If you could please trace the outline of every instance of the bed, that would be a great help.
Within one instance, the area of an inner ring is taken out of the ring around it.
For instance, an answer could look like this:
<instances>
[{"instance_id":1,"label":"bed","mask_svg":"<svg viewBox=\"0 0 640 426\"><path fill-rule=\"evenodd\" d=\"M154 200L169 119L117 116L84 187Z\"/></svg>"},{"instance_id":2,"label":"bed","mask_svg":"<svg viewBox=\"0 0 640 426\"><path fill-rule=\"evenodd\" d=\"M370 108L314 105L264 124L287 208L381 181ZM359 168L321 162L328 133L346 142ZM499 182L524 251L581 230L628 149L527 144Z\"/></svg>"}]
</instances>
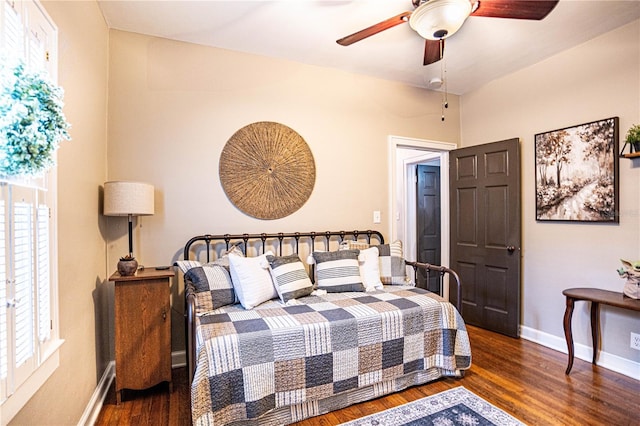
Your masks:
<instances>
[{"instance_id":1,"label":"bed","mask_svg":"<svg viewBox=\"0 0 640 426\"><path fill-rule=\"evenodd\" d=\"M380 232L370 231L203 235L191 238L184 246L184 260L176 262L184 274L188 371L191 388L192 422L196 425L276 425L292 423L443 377L462 377L471 364L471 352L466 328L458 309L439 295L413 286L416 274L439 277L441 293L447 285L457 304L461 299L460 280L455 272L445 267L404 261L401 242L386 244ZM246 287L246 280L265 273L260 268L267 270L275 290L269 300L248 300L266 287ZM246 274L237 262L252 263ZM300 275L305 259L311 264L304 266L305 278ZM378 280L363 265L372 266ZM376 257L362 258L366 253L374 253ZM371 279L378 284L370 287Z\"/></svg>"}]
</instances>

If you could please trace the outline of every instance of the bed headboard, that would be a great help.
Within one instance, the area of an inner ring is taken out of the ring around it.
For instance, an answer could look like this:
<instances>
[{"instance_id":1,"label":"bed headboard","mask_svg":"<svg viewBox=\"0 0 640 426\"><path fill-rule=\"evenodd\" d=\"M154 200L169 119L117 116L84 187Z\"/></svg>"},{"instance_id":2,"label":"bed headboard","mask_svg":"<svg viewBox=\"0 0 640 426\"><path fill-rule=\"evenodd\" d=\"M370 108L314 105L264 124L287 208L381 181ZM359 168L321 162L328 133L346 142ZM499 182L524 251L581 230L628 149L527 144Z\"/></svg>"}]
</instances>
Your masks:
<instances>
[{"instance_id":1,"label":"bed headboard","mask_svg":"<svg viewBox=\"0 0 640 426\"><path fill-rule=\"evenodd\" d=\"M281 256L295 253L301 255L301 248L306 247L309 253L318 250L329 250L332 245L337 245L345 240L353 240L376 244L384 244L384 238L380 232L372 230L360 231L355 230L351 231L332 231L310 232L248 234L225 234L217 235L207 234L193 237L184 246L184 259L203 260L209 262L220 256L220 252L228 250L233 244L244 243L240 247L245 255L260 255L269 249Z\"/></svg>"},{"instance_id":2,"label":"bed headboard","mask_svg":"<svg viewBox=\"0 0 640 426\"><path fill-rule=\"evenodd\" d=\"M196 260L207 263L220 257L234 245L242 242L241 249L245 256L257 256L269 250L280 256L297 253L303 261L314 251L336 251L340 243L346 240L360 241L376 245L384 244L384 238L378 230L354 231L331 231L309 232L244 234L205 234L191 238L184 246L184 260ZM410 261L405 261L406 266L413 270L413 282L416 284L419 272L427 281L433 276L437 276L439 288L438 294L443 295L445 283L445 276L453 277L454 290L450 295L455 298L455 305L461 313L462 305L462 292L460 279L457 273L448 267ZM314 265L309 265L310 280L315 281Z\"/></svg>"}]
</instances>

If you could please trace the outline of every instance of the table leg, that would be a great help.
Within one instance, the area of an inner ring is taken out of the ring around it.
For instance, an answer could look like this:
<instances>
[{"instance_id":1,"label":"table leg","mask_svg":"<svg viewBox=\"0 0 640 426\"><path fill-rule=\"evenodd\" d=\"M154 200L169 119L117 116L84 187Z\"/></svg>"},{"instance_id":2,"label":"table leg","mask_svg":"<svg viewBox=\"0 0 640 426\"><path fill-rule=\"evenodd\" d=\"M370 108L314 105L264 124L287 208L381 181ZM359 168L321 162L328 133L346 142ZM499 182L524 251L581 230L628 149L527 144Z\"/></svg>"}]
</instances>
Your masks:
<instances>
[{"instance_id":1,"label":"table leg","mask_svg":"<svg viewBox=\"0 0 640 426\"><path fill-rule=\"evenodd\" d=\"M563 324L564 328L565 338L567 343L568 351L568 365L565 374L568 375L571 371L574 359L574 346L572 334L572 316L574 308L574 304L575 300L571 296L566 296L566 307Z\"/></svg>"},{"instance_id":2,"label":"table leg","mask_svg":"<svg viewBox=\"0 0 640 426\"><path fill-rule=\"evenodd\" d=\"M596 358L599 338L599 303L592 300L591 305L591 321L592 341L593 353L592 364L596 365Z\"/></svg>"}]
</instances>

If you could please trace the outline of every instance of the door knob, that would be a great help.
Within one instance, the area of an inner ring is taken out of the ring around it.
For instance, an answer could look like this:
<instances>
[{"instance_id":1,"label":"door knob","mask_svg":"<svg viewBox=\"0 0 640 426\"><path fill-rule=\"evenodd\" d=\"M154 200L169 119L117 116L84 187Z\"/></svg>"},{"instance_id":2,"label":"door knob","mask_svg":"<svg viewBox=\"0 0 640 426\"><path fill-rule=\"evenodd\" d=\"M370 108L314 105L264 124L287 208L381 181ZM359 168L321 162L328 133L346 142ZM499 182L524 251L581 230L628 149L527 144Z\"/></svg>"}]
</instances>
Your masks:
<instances>
[{"instance_id":1,"label":"door knob","mask_svg":"<svg viewBox=\"0 0 640 426\"><path fill-rule=\"evenodd\" d=\"M510 245L511 246L507 246L506 248L509 253L513 253L516 249L514 246Z\"/></svg>"}]
</instances>

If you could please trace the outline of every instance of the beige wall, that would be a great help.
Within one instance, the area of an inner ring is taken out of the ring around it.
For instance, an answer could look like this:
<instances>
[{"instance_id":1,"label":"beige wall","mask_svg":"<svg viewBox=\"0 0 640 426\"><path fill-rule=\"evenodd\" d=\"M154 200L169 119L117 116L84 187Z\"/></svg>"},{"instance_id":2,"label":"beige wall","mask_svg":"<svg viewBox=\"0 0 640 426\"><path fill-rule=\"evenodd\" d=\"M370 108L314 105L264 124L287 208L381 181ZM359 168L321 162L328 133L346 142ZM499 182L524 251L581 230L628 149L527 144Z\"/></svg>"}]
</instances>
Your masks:
<instances>
[{"instance_id":1,"label":"beige wall","mask_svg":"<svg viewBox=\"0 0 640 426\"><path fill-rule=\"evenodd\" d=\"M461 109L457 97L452 96L446 122L440 122L440 95L408 86L321 68L117 31L108 32L95 2L43 2L60 30L60 83L65 89L65 111L71 124L73 141L64 144L59 152L59 239L61 335L66 341L61 351L61 367L11 423L16 424L76 424L109 360L113 358L113 285L105 281L127 249L126 220L100 216L99 188L107 178L147 181L156 187L156 215L138 220L133 250L145 265L171 264L180 254L184 241L194 234L205 233L375 228L387 234L388 184L387 138L389 134L456 143L460 138L468 145L517 136L523 140L523 182L524 326L561 336L562 287L584 284L619 289L622 282L615 276L619 256L640 257L638 163L621 159L621 196L623 215L619 226L599 225L536 224L533 215L533 134L615 115L620 116L621 132L640 119L638 22L530 68L500 80L464 97ZM218 179L218 158L225 143L236 130L255 121L276 121L288 125L304 137L314 154L317 172L316 185L309 201L297 212L285 219L269 221L254 220L235 209L225 197ZM635 360L627 345L633 319L621 311L604 310L604 350ZM174 351L183 349L182 296L176 284L174 291ZM371 223L371 211L381 210L383 226ZM586 343L585 327L576 326L576 338ZM575 319L587 314L579 307Z\"/></svg>"},{"instance_id":2,"label":"beige wall","mask_svg":"<svg viewBox=\"0 0 640 426\"><path fill-rule=\"evenodd\" d=\"M388 235L385 225L372 224L372 211L381 210L383 224L388 223L388 138L390 134L457 143L459 135L458 98L451 95L447 121L440 121L440 94L372 78L280 60L112 30L110 36L109 128L108 167L109 179L142 180L156 187L156 211L154 216L141 218L134 239L134 252L145 265L170 264L180 256L184 243L192 236L204 233L281 232L375 228ZM315 157L316 183L310 199L300 210L285 218L271 221L257 220L242 213L229 202L220 185L218 174L219 156L226 142L240 128L257 121L276 121L291 127L305 139ZM113 232L110 239L108 268L114 269L119 256L127 252L126 219L111 218ZM180 289L174 288L173 350L183 350L182 296Z\"/></svg>"},{"instance_id":3,"label":"beige wall","mask_svg":"<svg viewBox=\"0 0 640 426\"><path fill-rule=\"evenodd\" d=\"M56 372L18 414L11 423L16 425L77 424L94 390L106 363L104 346L109 344L103 332L105 326L103 320L105 297L105 247L98 210L99 189L106 175L106 110L108 32L96 2L47 2L43 5L59 28L59 83L65 90L65 113L71 125L72 142L63 142L58 153L58 236L60 333L65 342L60 351L60 366Z\"/></svg>"},{"instance_id":4,"label":"beige wall","mask_svg":"<svg viewBox=\"0 0 640 426\"><path fill-rule=\"evenodd\" d=\"M522 323L525 327L551 335L542 338L557 343L560 349L566 350L563 336L562 321L565 305L562 289L572 287L597 287L618 291L622 290L623 282L615 271L620 265L619 258L640 259L640 160L620 159L620 225L596 224L535 222L535 205L534 134L615 116L620 117L621 143L630 125L640 122L640 23L636 21L625 26L528 68L492 82L473 92L461 97L461 144L465 146L517 137L521 140L522 166L522 206L523 304ZM640 352L629 349L630 332L640 332L638 316L618 309L604 307L602 311L602 351L638 363L640 359ZM577 343L590 346L587 305L578 302L574 316L574 336Z\"/></svg>"}]
</instances>

